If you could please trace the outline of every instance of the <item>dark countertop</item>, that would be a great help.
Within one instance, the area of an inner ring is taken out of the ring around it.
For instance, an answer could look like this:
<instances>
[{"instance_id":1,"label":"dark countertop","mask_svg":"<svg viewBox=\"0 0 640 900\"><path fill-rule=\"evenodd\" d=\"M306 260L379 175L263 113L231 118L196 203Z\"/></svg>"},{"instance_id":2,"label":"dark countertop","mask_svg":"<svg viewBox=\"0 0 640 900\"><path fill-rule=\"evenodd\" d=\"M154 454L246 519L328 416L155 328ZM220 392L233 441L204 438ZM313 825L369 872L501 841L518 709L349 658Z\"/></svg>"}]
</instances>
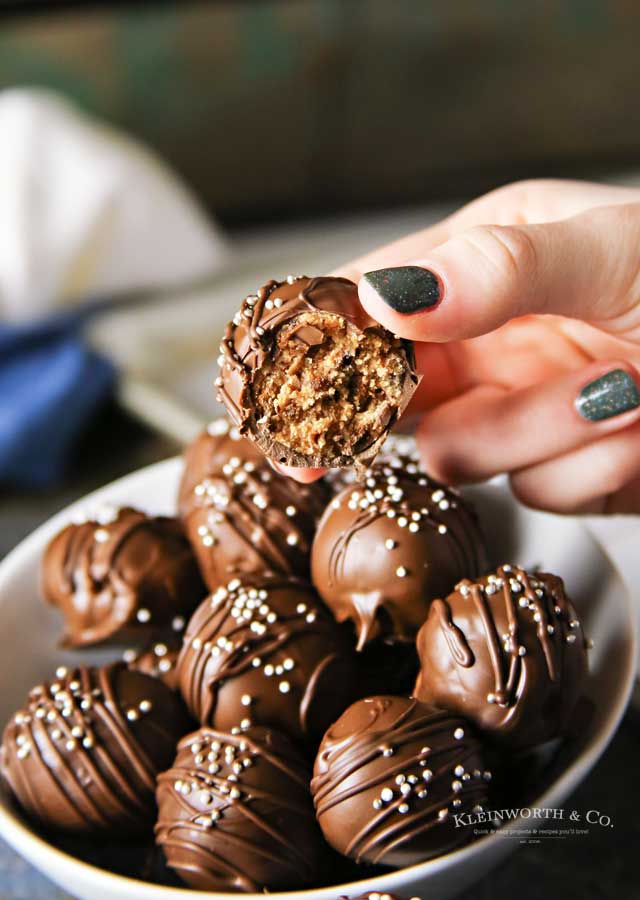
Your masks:
<instances>
[{"instance_id":1,"label":"dark countertop","mask_svg":"<svg viewBox=\"0 0 640 900\"><path fill-rule=\"evenodd\" d=\"M565 804L565 811L576 810L583 816L592 809L610 817L613 827L581 824L577 827L589 829L589 834L560 839L546 838L537 845L520 846L508 861L461 896L459 900L489 900L512 897L522 900L584 900L607 898L640 899L640 879L637 866L637 849L640 845L640 818L637 813L637 800L640 795L639 755L640 745L640 726L636 713L629 713L602 759L588 778ZM90 429L78 450L64 483L54 489L43 491L0 490L0 558L43 521L69 503L96 488L135 469L176 453L175 446L140 427L114 409L108 409ZM55 887L0 841L0 900L67 900L72 896Z\"/></svg>"}]
</instances>

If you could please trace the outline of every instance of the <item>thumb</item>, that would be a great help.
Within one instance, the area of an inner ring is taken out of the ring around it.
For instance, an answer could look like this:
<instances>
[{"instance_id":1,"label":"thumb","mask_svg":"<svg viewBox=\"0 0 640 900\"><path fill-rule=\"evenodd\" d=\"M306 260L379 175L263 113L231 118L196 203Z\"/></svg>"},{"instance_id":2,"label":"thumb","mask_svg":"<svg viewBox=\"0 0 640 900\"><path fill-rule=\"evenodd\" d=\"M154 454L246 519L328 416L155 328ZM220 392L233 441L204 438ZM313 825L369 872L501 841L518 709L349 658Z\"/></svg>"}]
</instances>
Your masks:
<instances>
[{"instance_id":1,"label":"thumb","mask_svg":"<svg viewBox=\"0 0 640 900\"><path fill-rule=\"evenodd\" d=\"M640 328L640 203L592 209L572 218L538 225L516 226L480 226L465 230L408 265L365 272L358 285L361 303L374 318L401 337L424 341L448 341L474 337L494 330L511 319L533 313L562 315L582 319L618 332Z\"/></svg>"}]
</instances>

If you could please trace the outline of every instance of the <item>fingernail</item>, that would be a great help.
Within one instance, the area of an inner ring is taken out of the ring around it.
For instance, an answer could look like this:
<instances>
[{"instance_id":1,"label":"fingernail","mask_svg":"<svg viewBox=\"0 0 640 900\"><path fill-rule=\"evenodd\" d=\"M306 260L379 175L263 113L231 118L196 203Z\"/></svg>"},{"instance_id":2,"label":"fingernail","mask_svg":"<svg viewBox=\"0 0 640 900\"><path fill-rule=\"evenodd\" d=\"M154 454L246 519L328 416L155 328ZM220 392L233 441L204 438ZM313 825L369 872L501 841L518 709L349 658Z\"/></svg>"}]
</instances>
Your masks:
<instances>
[{"instance_id":1,"label":"fingernail","mask_svg":"<svg viewBox=\"0 0 640 900\"><path fill-rule=\"evenodd\" d=\"M362 278L386 304L396 311L403 314L409 314L430 309L436 306L441 298L440 284L436 275L427 269L416 266L404 266L402 267L381 269L365 273Z\"/></svg>"},{"instance_id":2,"label":"fingernail","mask_svg":"<svg viewBox=\"0 0 640 900\"><path fill-rule=\"evenodd\" d=\"M591 382L584 387L576 400L576 409L581 416L590 421L599 421L614 417L630 410L637 408L640 404L640 396L637 385L633 379L626 371L619 369L610 372Z\"/></svg>"}]
</instances>

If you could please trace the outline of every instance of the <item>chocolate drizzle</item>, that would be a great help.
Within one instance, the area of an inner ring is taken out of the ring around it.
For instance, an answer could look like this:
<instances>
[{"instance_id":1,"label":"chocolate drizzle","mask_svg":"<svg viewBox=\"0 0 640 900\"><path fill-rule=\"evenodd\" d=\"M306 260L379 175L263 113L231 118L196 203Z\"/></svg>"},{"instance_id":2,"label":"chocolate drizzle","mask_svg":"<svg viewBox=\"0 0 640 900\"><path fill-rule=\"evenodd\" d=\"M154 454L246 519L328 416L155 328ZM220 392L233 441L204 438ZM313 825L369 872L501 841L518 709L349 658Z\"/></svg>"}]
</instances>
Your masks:
<instances>
[{"instance_id":1,"label":"chocolate drizzle","mask_svg":"<svg viewBox=\"0 0 640 900\"><path fill-rule=\"evenodd\" d=\"M580 623L565 593L561 579L545 573L532 575L517 567L506 565L478 581L463 580L446 600L436 601L417 639L423 668L416 685L416 697L465 712L498 738L517 744L539 743L560 735L579 695L586 670L586 644ZM463 678L464 694L454 687Z\"/></svg>"},{"instance_id":2,"label":"chocolate drizzle","mask_svg":"<svg viewBox=\"0 0 640 900\"><path fill-rule=\"evenodd\" d=\"M235 726L246 727L255 723L277 727L294 739L307 741L321 734L328 724L351 699L353 659L347 638L324 608L308 585L293 578L263 576L233 580L216 591L197 611L188 627L178 665L181 692L189 708L200 722L228 730Z\"/></svg>"},{"instance_id":3,"label":"chocolate drizzle","mask_svg":"<svg viewBox=\"0 0 640 900\"><path fill-rule=\"evenodd\" d=\"M422 473L414 462L392 457L366 471L364 479L343 489L329 504L318 527L312 551L312 578L321 595L339 620L354 619L358 631L359 648L382 631L400 640L412 640L426 615L430 601L439 594L449 590L462 575L481 572L485 565L484 546L474 513L460 496Z\"/></svg>"},{"instance_id":4,"label":"chocolate drizzle","mask_svg":"<svg viewBox=\"0 0 640 900\"><path fill-rule=\"evenodd\" d=\"M148 676L128 671L122 663L100 668L58 669L56 681L33 688L27 706L12 718L4 733L0 767L14 794L28 813L45 824L72 831L89 832L115 830L142 831L150 824L154 811L155 776L171 759L176 741L187 727L187 720L180 705L168 688Z\"/></svg>"},{"instance_id":5,"label":"chocolate drizzle","mask_svg":"<svg viewBox=\"0 0 640 900\"><path fill-rule=\"evenodd\" d=\"M203 596L204 589L192 551L177 520L166 517L152 517L131 508L102 507L95 519L74 522L61 531L49 544L43 562L43 591L46 599L65 614L64 645L83 646L114 638L127 639L151 629L169 625L175 616L189 614Z\"/></svg>"},{"instance_id":6,"label":"chocolate drizzle","mask_svg":"<svg viewBox=\"0 0 640 900\"><path fill-rule=\"evenodd\" d=\"M478 743L465 722L446 712L407 698L386 696L364 699L351 706L325 736L317 757L312 786L317 815L325 836L336 849L356 860L391 865L405 865L424 860L465 840L459 829L453 829L450 822L450 812L467 812L486 801L489 773L483 770Z\"/></svg>"},{"instance_id":7,"label":"chocolate drizzle","mask_svg":"<svg viewBox=\"0 0 640 900\"><path fill-rule=\"evenodd\" d=\"M169 865L191 886L205 890L259 892L266 889L295 888L311 884L318 878L322 853L321 842L308 792L308 774L303 760L283 736L262 728L252 728L238 736L203 728L181 741L173 768L159 776L157 795L160 813L155 838L163 849Z\"/></svg>"}]
</instances>

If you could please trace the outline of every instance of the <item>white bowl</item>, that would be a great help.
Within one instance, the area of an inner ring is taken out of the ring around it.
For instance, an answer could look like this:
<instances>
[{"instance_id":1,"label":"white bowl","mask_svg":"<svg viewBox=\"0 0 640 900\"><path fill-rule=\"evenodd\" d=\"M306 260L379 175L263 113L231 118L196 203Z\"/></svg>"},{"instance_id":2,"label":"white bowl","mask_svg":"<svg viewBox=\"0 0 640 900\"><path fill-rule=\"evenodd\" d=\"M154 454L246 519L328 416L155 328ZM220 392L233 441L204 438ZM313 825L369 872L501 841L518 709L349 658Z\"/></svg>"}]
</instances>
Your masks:
<instances>
[{"instance_id":1,"label":"white bowl","mask_svg":"<svg viewBox=\"0 0 640 900\"><path fill-rule=\"evenodd\" d=\"M630 600L620 576L578 520L531 512L516 504L502 484L474 489L495 561L513 561L528 566L540 565L563 576L595 646L590 653L590 695L597 705L595 715L577 743L563 749L561 762L550 766L538 797L529 801L530 806L559 807L589 772L609 742L623 714L633 683L635 651L635 626ZM21 706L30 687L50 676L57 665L82 660L100 662L113 658L113 651L98 650L81 654L58 651L56 644L61 625L58 614L40 600L38 586L39 561L47 542L77 512L107 503L135 505L152 513L173 513L181 464L177 458L138 471L92 494L60 513L25 540L0 564L0 657L4 662L4 682L0 700L0 725ZM87 864L45 842L13 809L4 795L0 799L0 835L22 855L61 886L83 900L191 900L239 896L164 887L117 875ZM334 900L342 894L356 896L364 890L393 891L409 896L449 898L482 876L511 852L518 842L497 833L437 859L361 882L305 891L271 894L272 899L299 897L309 900ZM265 894L247 896L260 900Z\"/></svg>"}]
</instances>

